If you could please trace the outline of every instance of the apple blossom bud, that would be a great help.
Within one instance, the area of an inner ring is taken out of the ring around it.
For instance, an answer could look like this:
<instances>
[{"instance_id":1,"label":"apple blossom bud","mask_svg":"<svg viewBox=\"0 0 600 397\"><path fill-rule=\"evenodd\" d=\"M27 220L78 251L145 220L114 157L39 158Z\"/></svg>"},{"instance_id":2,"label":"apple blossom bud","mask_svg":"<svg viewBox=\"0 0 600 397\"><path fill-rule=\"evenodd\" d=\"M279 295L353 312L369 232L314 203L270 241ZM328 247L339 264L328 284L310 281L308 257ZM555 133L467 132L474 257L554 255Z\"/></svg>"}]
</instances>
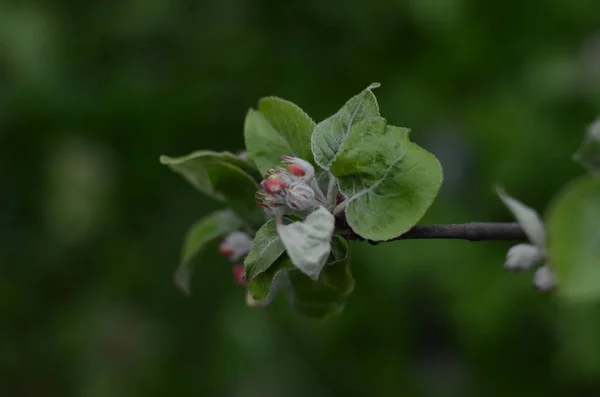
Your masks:
<instances>
[{"instance_id":1,"label":"apple blossom bud","mask_svg":"<svg viewBox=\"0 0 600 397\"><path fill-rule=\"evenodd\" d=\"M219 251L226 256L227 256L229 260L233 262L237 262L248 254L252 248L253 244L252 238L245 233L237 231L230 234L222 241L219 247Z\"/></svg>"},{"instance_id":2,"label":"apple blossom bud","mask_svg":"<svg viewBox=\"0 0 600 397\"><path fill-rule=\"evenodd\" d=\"M533 279L533 284L535 288L541 291L551 291L556 288L557 283L557 279L554 273L551 269L548 264L547 264L540 267L535 271Z\"/></svg>"},{"instance_id":3,"label":"apple blossom bud","mask_svg":"<svg viewBox=\"0 0 600 397\"><path fill-rule=\"evenodd\" d=\"M233 266L232 271L236 283L242 286L247 286L247 282L245 279L245 268L243 264L240 264Z\"/></svg>"},{"instance_id":4,"label":"apple blossom bud","mask_svg":"<svg viewBox=\"0 0 600 397\"><path fill-rule=\"evenodd\" d=\"M315 197L315 192L312 188L307 185L303 183L299 183L290 188L286 196L286 204L292 209L299 212L311 212L317 207L318 203Z\"/></svg>"},{"instance_id":5,"label":"apple blossom bud","mask_svg":"<svg viewBox=\"0 0 600 397\"><path fill-rule=\"evenodd\" d=\"M519 244L510 248L507 254L504 266L505 270L518 271L528 270L544 259L544 255L541 249L536 246L528 244Z\"/></svg>"},{"instance_id":6,"label":"apple blossom bud","mask_svg":"<svg viewBox=\"0 0 600 397\"><path fill-rule=\"evenodd\" d=\"M300 178L302 181L306 182L310 180L314 177L315 173L314 167L308 162L302 159L285 155L281 157L288 165L287 169L290 173L296 177Z\"/></svg>"},{"instance_id":7,"label":"apple blossom bud","mask_svg":"<svg viewBox=\"0 0 600 397\"><path fill-rule=\"evenodd\" d=\"M305 176L306 172L303 167L298 164L289 164L287 168L289 172L293 175L297 177L301 177Z\"/></svg>"},{"instance_id":8,"label":"apple blossom bud","mask_svg":"<svg viewBox=\"0 0 600 397\"><path fill-rule=\"evenodd\" d=\"M276 194L281 192L287 185L281 178L276 175L272 175L268 177L268 178L261 182L261 186L264 187L265 191L270 194Z\"/></svg>"}]
</instances>

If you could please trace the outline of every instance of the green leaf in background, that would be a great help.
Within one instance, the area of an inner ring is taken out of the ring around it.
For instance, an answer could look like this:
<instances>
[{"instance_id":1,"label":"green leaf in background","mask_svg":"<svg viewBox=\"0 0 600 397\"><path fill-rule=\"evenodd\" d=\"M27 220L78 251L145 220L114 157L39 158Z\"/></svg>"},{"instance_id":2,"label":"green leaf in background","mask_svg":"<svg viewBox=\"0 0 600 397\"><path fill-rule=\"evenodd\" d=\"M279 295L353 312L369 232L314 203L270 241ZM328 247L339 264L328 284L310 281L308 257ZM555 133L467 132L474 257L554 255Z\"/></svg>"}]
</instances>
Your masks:
<instances>
[{"instance_id":1,"label":"green leaf in background","mask_svg":"<svg viewBox=\"0 0 600 397\"><path fill-rule=\"evenodd\" d=\"M578 151L574 154L573 159L578 162L590 172L595 175L600 175L600 119L598 119L588 127L586 135L582 144Z\"/></svg>"},{"instance_id":2,"label":"green leaf in background","mask_svg":"<svg viewBox=\"0 0 600 397\"><path fill-rule=\"evenodd\" d=\"M386 240L406 232L420 220L436 197L443 179L441 165L435 156L408 140L408 129L387 125L383 118L378 117L365 120L355 126L339 149L337 156L331 166L331 173L338 178L340 191L347 197L346 219L353 231L364 238L376 241Z\"/></svg>"},{"instance_id":3,"label":"green leaf in background","mask_svg":"<svg viewBox=\"0 0 600 397\"><path fill-rule=\"evenodd\" d=\"M314 129L311 140L311 147L316 163L325 169L329 169L329 167L334 160L341 145L350 132L354 125L368 118L379 116L379 107L375 96L371 91L381 85L378 83L373 83L359 94L351 98L337 113L321 122Z\"/></svg>"},{"instance_id":4,"label":"green leaf in background","mask_svg":"<svg viewBox=\"0 0 600 397\"><path fill-rule=\"evenodd\" d=\"M551 264L558 275L559 293L566 298L579 301L600 300L600 181L591 177L584 177L568 185L557 197L550 208L548 219L548 229L550 237L549 253Z\"/></svg>"},{"instance_id":5,"label":"green leaf in background","mask_svg":"<svg viewBox=\"0 0 600 397\"><path fill-rule=\"evenodd\" d=\"M214 212L196 222L189 230L185 239L182 251L181 262L174 276L174 281L184 294L190 295L191 291L190 286L190 281L193 271L193 267L198 256L206 244L222 236L237 230L243 225L242 220L232 211L228 209Z\"/></svg>"},{"instance_id":6,"label":"green leaf in background","mask_svg":"<svg viewBox=\"0 0 600 397\"><path fill-rule=\"evenodd\" d=\"M294 222L288 225L278 224L277 229L279 235L287 251L288 255L295 266L306 275L315 280L319 277L319 275L331 253L331 240L335 225L335 218L325 207L320 207L312 213L308 215L304 221Z\"/></svg>"},{"instance_id":7,"label":"green leaf in background","mask_svg":"<svg viewBox=\"0 0 600 397\"><path fill-rule=\"evenodd\" d=\"M290 284L292 304L297 311L308 317L324 319L342 312L345 298L353 291L355 283L351 273L347 256L347 244L345 240L337 236L332 241L332 257L316 281L297 270L292 270L288 274Z\"/></svg>"},{"instance_id":8,"label":"green leaf in background","mask_svg":"<svg viewBox=\"0 0 600 397\"><path fill-rule=\"evenodd\" d=\"M256 306L263 306L271 301L279 290L284 286L287 281L286 274L290 269L294 269L294 266L286 255L284 255L279 257L276 262L265 271L250 279L248 283L248 292L254 301Z\"/></svg>"},{"instance_id":9,"label":"green leaf in background","mask_svg":"<svg viewBox=\"0 0 600 397\"><path fill-rule=\"evenodd\" d=\"M246 146L249 156L259 169L262 175L266 174L268 170L273 168L280 164L282 155L289 155L301 158L314 164L313 156L311 150L310 140L315 124L311 118L298 106L288 101L273 96L259 100L258 111L251 109L246 116L244 131Z\"/></svg>"},{"instance_id":10,"label":"green leaf in background","mask_svg":"<svg viewBox=\"0 0 600 397\"><path fill-rule=\"evenodd\" d=\"M275 219L270 219L260 228L255 237L252 249L244 261L246 272L246 278L249 280L266 271L282 254L286 249L277 232L276 223Z\"/></svg>"},{"instance_id":11,"label":"green leaf in background","mask_svg":"<svg viewBox=\"0 0 600 397\"><path fill-rule=\"evenodd\" d=\"M180 174L201 192L209 196L227 204L243 218L253 224L263 220L263 213L257 208L255 195L259 185L252 176L235 164L230 153L217 153L209 151L198 151L186 156L175 158L161 156L160 161L171 168L175 172Z\"/></svg>"},{"instance_id":12,"label":"green leaf in background","mask_svg":"<svg viewBox=\"0 0 600 397\"><path fill-rule=\"evenodd\" d=\"M535 210L527 206L521 202L509 196L502 187L497 187L497 193L502 201L509 209L520 225L531 242L537 246L543 249L546 247L546 232L544 224L539 215Z\"/></svg>"}]
</instances>

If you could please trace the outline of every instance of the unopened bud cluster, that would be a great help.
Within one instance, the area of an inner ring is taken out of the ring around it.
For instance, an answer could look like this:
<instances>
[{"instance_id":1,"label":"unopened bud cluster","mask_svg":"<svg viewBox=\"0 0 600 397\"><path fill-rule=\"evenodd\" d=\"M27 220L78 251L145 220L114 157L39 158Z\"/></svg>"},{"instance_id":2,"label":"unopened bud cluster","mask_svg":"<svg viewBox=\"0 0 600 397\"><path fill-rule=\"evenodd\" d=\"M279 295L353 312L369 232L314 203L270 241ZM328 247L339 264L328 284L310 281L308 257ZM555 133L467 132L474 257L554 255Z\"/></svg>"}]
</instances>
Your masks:
<instances>
[{"instance_id":1,"label":"unopened bud cluster","mask_svg":"<svg viewBox=\"0 0 600 397\"><path fill-rule=\"evenodd\" d=\"M268 177L261 182L257 197L259 203L264 209L268 217L280 217L287 214L307 215L313 211L318 205L322 205L321 197L324 196L314 181L315 171L313 166L308 162L299 158L287 156L282 156L283 162L282 166L269 170Z\"/></svg>"},{"instance_id":2,"label":"unopened bud cluster","mask_svg":"<svg viewBox=\"0 0 600 397\"><path fill-rule=\"evenodd\" d=\"M531 269L541 264L536 270L533 277L533 284L536 289L543 291L550 291L556 288L557 282L556 276L547 262L546 254L544 249L535 245L529 244L519 244L510 248L507 254L504 269L519 272Z\"/></svg>"}]
</instances>

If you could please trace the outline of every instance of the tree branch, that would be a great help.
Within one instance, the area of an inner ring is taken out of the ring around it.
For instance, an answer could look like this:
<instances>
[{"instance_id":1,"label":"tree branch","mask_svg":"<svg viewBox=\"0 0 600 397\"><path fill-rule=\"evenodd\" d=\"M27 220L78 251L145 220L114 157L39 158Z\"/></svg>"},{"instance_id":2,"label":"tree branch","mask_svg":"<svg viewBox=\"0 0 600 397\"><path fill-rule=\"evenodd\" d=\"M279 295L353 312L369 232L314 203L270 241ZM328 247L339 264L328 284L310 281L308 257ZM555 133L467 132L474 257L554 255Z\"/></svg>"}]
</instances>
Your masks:
<instances>
[{"instance_id":1,"label":"tree branch","mask_svg":"<svg viewBox=\"0 0 600 397\"><path fill-rule=\"evenodd\" d=\"M367 240L353 233L347 236L348 239L366 241L374 245L383 242L388 242L409 239L459 239L471 241L496 240L527 240L527 236L518 223L470 222L472 223L458 224L430 225L417 225L405 233L392 239L378 242Z\"/></svg>"}]
</instances>

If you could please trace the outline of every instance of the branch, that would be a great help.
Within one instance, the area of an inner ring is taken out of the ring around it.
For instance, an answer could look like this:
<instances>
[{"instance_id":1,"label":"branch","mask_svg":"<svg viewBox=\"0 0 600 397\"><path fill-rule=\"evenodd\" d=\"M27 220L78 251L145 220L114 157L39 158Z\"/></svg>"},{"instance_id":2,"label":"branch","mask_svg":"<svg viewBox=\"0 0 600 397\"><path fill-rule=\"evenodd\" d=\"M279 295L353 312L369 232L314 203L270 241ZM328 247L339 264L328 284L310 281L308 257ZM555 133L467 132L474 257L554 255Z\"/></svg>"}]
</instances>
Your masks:
<instances>
[{"instance_id":1,"label":"branch","mask_svg":"<svg viewBox=\"0 0 600 397\"><path fill-rule=\"evenodd\" d=\"M419 225L415 226L405 233L392 239L378 242L367 240L353 233L347 236L348 239L366 241L374 245L383 242L388 242L409 239L459 239L471 241L496 240L527 240L527 236L518 223L471 222L463 224L427 225Z\"/></svg>"}]
</instances>

